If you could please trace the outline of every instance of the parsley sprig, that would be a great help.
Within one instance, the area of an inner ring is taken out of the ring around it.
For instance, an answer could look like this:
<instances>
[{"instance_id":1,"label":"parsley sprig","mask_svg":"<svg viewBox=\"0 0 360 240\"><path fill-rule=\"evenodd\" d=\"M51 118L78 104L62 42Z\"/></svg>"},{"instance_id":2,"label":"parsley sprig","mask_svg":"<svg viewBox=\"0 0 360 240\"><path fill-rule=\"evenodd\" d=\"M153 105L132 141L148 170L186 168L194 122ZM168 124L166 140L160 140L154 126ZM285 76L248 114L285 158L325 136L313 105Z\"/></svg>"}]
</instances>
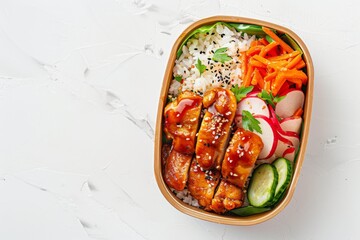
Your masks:
<instances>
[{"instance_id":1,"label":"parsley sprig","mask_svg":"<svg viewBox=\"0 0 360 240\"><path fill-rule=\"evenodd\" d=\"M264 100L265 101L274 108L275 108L275 104L281 101L281 100L285 98L285 96L275 96L275 98L271 92L269 94L266 90L262 90L262 92L258 94L258 97Z\"/></svg>"},{"instance_id":2,"label":"parsley sprig","mask_svg":"<svg viewBox=\"0 0 360 240\"><path fill-rule=\"evenodd\" d=\"M226 47L222 47L224 48L220 48L215 51L212 59L215 61L224 63L224 62L228 61L232 59L230 56L228 56L226 52L228 48Z\"/></svg>"},{"instance_id":3,"label":"parsley sprig","mask_svg":"<svg viewBox=\"0 0 360 240\"><path fill-rule=\"evenodd\" d=\"M182 76L180 75L178 75L174 77L175 80L181 83L182 81Z\"/></svg>"},{"instance_id":4,"label":"parsley sprig","mask_svg":"<svg viewBox=\"0 0 360 240\"><path fill-rule=\"evenodd\" d=\"M237 102L239 102L242 98L246 97L247 94L253 90L253 86L243 87L245 86L239 87L237 83L235 86L234 84L230 90L234 93L234 94L236 98Z\"/></svg>"},{"instance_id":5,"label":"parsley sprig","mask_svg":"<svg viewBox=\"0 0 360 240\"><path fill-rule=\"evenodd\" d=\"M259 124L261 123L256 119L254 117L249 111L245 110L243 110L242 113L242 127L246 130L248 130L253 132L255 131L261 134L262 134L262 131Z\"/></svg>"},{"instance_id":6,"label":"parsley sprig","mask_svg":"<svg viewBox=\"0 0 360 240\"><path fill-rule=\"evenodd\" d=\"M198 70L199 70L200 75L200 77L202 73L206 70L206 66L202 64L201 60L199 59L198 59L196 64L195 65Z\"/></svg>"}]
</instances>

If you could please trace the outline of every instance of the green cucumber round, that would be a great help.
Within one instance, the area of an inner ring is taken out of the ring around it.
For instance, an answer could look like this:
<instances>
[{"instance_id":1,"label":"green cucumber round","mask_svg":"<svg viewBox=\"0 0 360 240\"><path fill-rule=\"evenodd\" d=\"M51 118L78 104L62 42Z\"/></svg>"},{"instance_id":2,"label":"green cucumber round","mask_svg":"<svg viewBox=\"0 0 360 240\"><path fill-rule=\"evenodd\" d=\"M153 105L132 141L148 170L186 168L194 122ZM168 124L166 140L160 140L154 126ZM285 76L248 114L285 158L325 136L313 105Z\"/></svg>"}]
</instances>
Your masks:
<instances>
[{"instance_id":1,"label":"green cucumber round","mask_svg":"<svg viewBox=\"0 0 360 240\"><path fill-rule=\"evenodd\" d=\"M283 195L283 194L288 187L291 181L292 175L292 163L288 160L284 158L279 158L272 163L272 164L276 169L278 173L278 183L275 190L275 195L273 201L274 205Z\"/></svg>"},{"instance_id":2,"label":"green cucumber round","mask_svg":"<svg viewBox=\"0 0 360 240\"><path fill-rule=\"evenodd\" d=\"M276 169L273 165L269 164L262 164L255 169L252 175L248 189L248 198L250 205L257 207L263 207L268 205L272 202L275 195L275 191L278 183L278 174Z\"/></svg>"}]
</instances>

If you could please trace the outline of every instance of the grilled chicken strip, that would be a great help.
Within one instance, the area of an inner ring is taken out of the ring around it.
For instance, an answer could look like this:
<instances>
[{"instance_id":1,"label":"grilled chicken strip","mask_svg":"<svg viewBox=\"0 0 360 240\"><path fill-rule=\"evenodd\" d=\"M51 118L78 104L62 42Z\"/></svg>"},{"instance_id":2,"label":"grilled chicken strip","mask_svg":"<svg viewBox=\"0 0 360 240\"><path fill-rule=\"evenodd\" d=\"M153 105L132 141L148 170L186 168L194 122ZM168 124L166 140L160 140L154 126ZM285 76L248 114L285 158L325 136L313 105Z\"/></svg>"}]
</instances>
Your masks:
<instances>
[{"instance_id":1,"label":"grilled chicken strip","mask_svg":"<svg viewBox=\"0 0 360 240\"><path fill-rule=\"evenodd\" d=\"M204 207L204 209L210 211L211 209L211 204L214 194L216 188L219 182L220 178L220 173L217 169L211 170L204 170L200 167L195 159L191 163L190 171L189 169L188 189L193 197L198 200L200 206Z\"/></svg>"},{"instance_id":2,"label":"grilled chicken strip","mask_svg":"<svg viewBox=\"0 0 360 240\"><path fill-rule=\"evenodd\" d=\"M185 91L179 95L177 99L166 106L164 112L164 131L167 137L173 140L172 143L171 149L165 161L164 172L164 179L168 186L176 190L180 191L185 188L188 177L188 172L194 151L195 151L195 143L196 133L198 128L200 115L202 106L202 98L189 91Z\"/></svg>"},{"instance_id":3,"label":"grilled chicken strip","mask_svg":"<svg viewBox=\"0 0 360 240\"><path fill-rule=\"evenodd\" d=\"M180 153L173 149L172 149L169 155L165 164L164 173L164 179L168 186L176 190L180 191L184 189L185 188L188 177L188 173L190 164L192 159L192 155Z\"/></svg>"},{"instance_id":4,"label":"grilled chicken strip","mask_svg":"<svg viewBox=\"0 0 360 240\"><path fill-rule=\"evenodd\" d=\"M243 191L238 187L230 183L223 179L222 179L219 185L215 194L214 198L212 199L211 208L214 212L221 214L225 212L241 206L243 202Z\"/></svg>"},{"instance_id":5,"label":"grilled chicken strip","mask_svg":"<svg viewBox=\"0 0 360 240\"><path fill-rule=\"evenodd\" d=\"M239 128L234 134L226 151L222 165L222 176L229 182L241 188L244 187L248 177L251 173L253 169L258 156L263 148L263 143L260 137L254 133L243 129Z\"/></svg>"},{"instance_id":6,"label":"grilled chicken strip","mask_svg":"<svg viewBox=\"0 0 360 240\"><path fill-rule=\"evenodd\" d=\"M237 105L236 99L233 93L229 90L221 88L214 88L209 90L204 94L203 105L207 110L202 121L197 140L195 152L196 154L196 159L201 167L204 169L210 169L214 168L220 170L221 163L230 134L230 130L232 122L235 116Z\"/></svg>"},{"instance_id":7,"label":"grilled chicken strip","mask_svg":"<svg viewBox=\"0 0 360 240\"><path fill-rule=\"evenodd\" d=\"M174 150L180 153L187 154L194 154L196 133L198 128L200 115L202 106L202 97L199 96L189 91L185 91L179 95L177 99L166 106L164 110L164 131L168 139L173 139L172 145Z\"/></svg>"}]
</instances>

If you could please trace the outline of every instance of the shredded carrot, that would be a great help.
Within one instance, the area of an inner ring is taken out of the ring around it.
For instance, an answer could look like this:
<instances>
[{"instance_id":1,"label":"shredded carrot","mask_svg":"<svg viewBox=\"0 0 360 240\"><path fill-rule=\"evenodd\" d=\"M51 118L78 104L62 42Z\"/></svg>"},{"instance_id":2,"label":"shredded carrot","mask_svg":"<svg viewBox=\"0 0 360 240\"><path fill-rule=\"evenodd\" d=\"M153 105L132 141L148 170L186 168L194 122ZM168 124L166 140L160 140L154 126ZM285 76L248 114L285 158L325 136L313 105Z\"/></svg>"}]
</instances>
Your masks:
<instances>
[{"instance_id":1,"label":"shredded carrot","mask_svg":"<svg viewBox=\"0 0 360 240\"><path fill-rule=\"evenodd\" d=\"M269 81L264 81L264 88L263 89L268 92L270 92L271 88L271 82Z\"/></svg>"},{"instance_id":2,"label":"shredded carrot","mask_svg":"<svg viewBox=\"0 0 360 240\"><path fill-rule=\"evenodd\" d=\"M243 86L245 86L245 87L250 85L251 81L251 77L254 69L254 67L250 65L249 64L247 72L244 79Z\"/></svg>"},{"instance_id":3,"label":"shredded carrot","mask_svg":"<svg viewBox=\"0 0 360 240\"><path fill-rule=\"evenodd\" d=\"M297 109L293 115L295 117L301 117L303 113L303 109L300 107L301 108Z\"/></svg>"},{"instance_id":4,"label":"shredded carrot","mask_svg":"<svg viewBox=\"0 0 360 240\"><path fill-rule=\"evenodd\" d=\"M273 57L269 57L268 59L272 61L275 61L286 60L290 58L292 58L300 54L300 52L298 51L293 51L293 52L286 54L281 55Z\"/></svg>"},{"instance_id":5,"label":"shredded carrot","mask_svg":"<svg viewBox=\"0 0 360 240\"><path fill-rule=\"evenodd\" d=\"M241 67L243 86L248 86L253 85L272 93L275 97L280 92L286 91L290 88L294 88L301 89L302 86L307 83L308 77L301 69L307 66L302 58L302 54L298 51L295 51L270 29L263 26L263 31L273 39L274 41L270 43L264 38L252 41L249 49L241 54Z\"/></svg>"},{"instance_id":6,"label":"shredded carrot","mask_svg":"<svg viewBox=\"0 0 360 240\"><path fill-rule=\"evenodd\" d=\"M255 40L250 43L250 47L261 45L263 45L259 40Z\"/></svg>"},{"instance_id":7,"label":"shredded carrot","mask_svg":"<svg viewBox=\"0 0 360 240\"><path fill-rule=\"evenodd\" d=\"M278 93L283 84L285 83L286 79L284 75L284 72L280 72L276 77L274 81L272 83L271 90L273 95L276 96Z\"/></svg>"},{"instance_id":8,"label":"shredded carrot","mask_svg":"<svg viewBox=\"0 0 360 240\"><path fill-rule=\"evenodd\" d=\"M247 57L248 56L252 56L261 52L261 50L265 47L261 45L257 45L257 46L250 47L246 52Z\"/></svg>"},{"instance_id":9,"label":"shredded carrot","mask_svg":"<svg viewBox=\"0 0 360 240\"><path fill-rule=\"evenodd\" d=\"M276 78L276 77L278 74L278 72L277 71L273 71L275 72L268 74L265 78L264 76L264 81L271 81Z\"/></svg>"},{"instance_id":10,"label":"shredded carrot","mask_svg":"<svg viewBox=\"0 0 360 240\"><path fill-rule=\"evenodd\" d=\"M254 79L254 84L252 82L252 86L253 85L259 85L260 89L263 89L264 87L264 82L263 78L260 73L258 69L256 68L255 68L254 72L253 76L254 74L253 81Z\"/></svg>"},{"instance_id":11,"label":"shredded carrot","mask_svg":"<svg viewBox=\"0 0 360 240\"><path fill-rule=\"evenodd\" d=\"M263 31L268 35L275 41L279 43L279 44L285 51L289 53L295 51L286 43L272 31L268 28L266 27L262 27Z\"/></svg>"},{"instance_id":12,"label":"shredded carrot","mask_svg":"<svg viewBox=\"0 0 360 240\"><path fill-rule=\"evenodd\" d=\"M271 63L271 62L263 57L259 56L260 55L257 55L253 56L254 59L266 65L272 64Z\"/></svg>"},{"instance_id":13,"label":"shredded carrot","mask_svg":"<svg viewBox=\"0 0 360 240\"><path fill-rule=\"evenodd\" d=\"M265 57L266 54L274 48L278 46L280 44L278 43L274 41L275 42L273 42L262 48L262 49L259 55L262 57Z\"/></svg>"},{"instance_id":14,"label":"shredded carrot","mask_svg":"<svg viewBox=\"0 0 360 240\"><path fill-rule=\"evenodd\" d=\"M270 43L264 38L260 38L258 41L262 44L264 45L268 45Z\"/></svg>"},{"instance_id":15,"label":"shredded carrot","mask_svg":"<svg viewBox=\"0 0 360 240\"><path fill-rule=\"evenodd\" d=\"M304 68L306 65L304 61L302 59L297 65L296 64L294 68L299 70L300 69Z\"/></svg>"},{"instance_id":16,"label":"shredded carrot","mask_svg":"<svg viewBox=\"0 0 360 240\"><path fill-rule=\"evenodd\" d=\"M250 58L249 63L249 64L253 66L253 67L266 68L266 65L252 58Z\"/></svg>"},{"instance_id":17,"label":"shredded carrot","mask_svg":"<svg viewBox=\"0 0 360 240\"><path fill-rule=\"evenodd\" d=\"M302 58L301 55L297 55L296 57L289 62L286 66L286 68L291 69L293 69L301 60L302 62Z\"/></svg>"}]
</instances>

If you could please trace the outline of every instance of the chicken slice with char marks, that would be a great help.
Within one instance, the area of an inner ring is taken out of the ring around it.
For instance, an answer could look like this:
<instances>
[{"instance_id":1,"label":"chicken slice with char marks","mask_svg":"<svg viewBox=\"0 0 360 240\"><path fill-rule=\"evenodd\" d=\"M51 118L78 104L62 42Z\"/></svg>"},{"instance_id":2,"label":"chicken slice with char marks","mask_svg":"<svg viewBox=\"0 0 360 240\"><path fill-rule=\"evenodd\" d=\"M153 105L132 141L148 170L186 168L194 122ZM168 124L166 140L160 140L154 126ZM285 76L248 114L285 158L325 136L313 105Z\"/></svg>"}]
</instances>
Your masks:
<instances>
[{"instance_id":1,"label":"chicken slice with char marks","mask_svg":"<svg viewBox=\"0 0 360 240\"><path fill-rule=\"evenodd\" d=\"M164 112L164 131L168 139L172 139L172 145L170 151L164 162L164 179L168 186L176 190L180 191L185 188L188 177L188 172L194 151L195 151L195 143L196 133L198 128L202 105L202 97L199 96L189 91L185 91L179 95L177 99L166 106ZM164 147L163 155L169 150Z\"/></svg>"},{"instance_id":2,"label":"chicken slice with char marks","mask_svg":"<svg viewBox=\"0 0 360 240\"><path fill-rule=\"evenodd\" d=\"M235 116L237 105L236 99L234 95L230 90L221 88L213 88L204 93L203 106L207 108L199 130L198 135L195 152L196 154L196 159L201 167L204 169L210 169L214 168L220 170L222 158L223 158L226 146L228 142L232 123Z\"/></svg>"},{"instance_id":3,"label":"chicken slice with char marks","mask_svg":"<svg viewBox=\"0 0 360 240\"><path fill-rule=\"evenodd\" d=\"M260 137L254 133L240 128L237 129L232 138L226 151L222 165L222 176L229 182L241 188L245 186L246 182L254 167L256 161L263 147L263 143Z\"/></svg>"},{"instance_id":4,"label":"chicken slice with char marks","mask_svg":"<svg viewBox=\"0 0 360 240\"><path fill-rule=\"evenodd\" d=\"M217 169L209 170L204 170L200 167L195 159L191 163L190 171L189 169L188 189L193 197L198 200L200 206L204 207L205 210L210 211L211 209L211 204L215 191L220 179L220 173Z\"/></svg>"},{"instance_id":5,"label":"chicken slice with char marks","mask_svg":"<svg viewBox=\"0 0 360 240\"><path fill-rule=\"evenodd\" d=\"M214 198L212 199L211 208L214 212L219 213L221 214L225 212L241 206L243 202L243 193L242 189L230 183L223 179L222 179L216 191Z\"/></svg>"}]
</instances>

